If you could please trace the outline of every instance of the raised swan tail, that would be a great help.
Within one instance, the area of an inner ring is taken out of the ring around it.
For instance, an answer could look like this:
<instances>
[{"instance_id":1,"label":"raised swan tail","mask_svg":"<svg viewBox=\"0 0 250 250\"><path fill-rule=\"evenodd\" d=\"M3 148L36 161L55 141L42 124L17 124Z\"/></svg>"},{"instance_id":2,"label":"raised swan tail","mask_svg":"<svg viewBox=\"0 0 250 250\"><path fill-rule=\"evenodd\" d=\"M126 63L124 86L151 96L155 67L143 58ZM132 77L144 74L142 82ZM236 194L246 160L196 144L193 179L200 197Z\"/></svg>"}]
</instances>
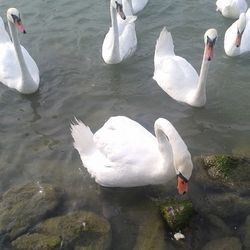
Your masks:
<instances>
[{"instance_id":1,"label":"raised swan tail","mask_svg":"<svg viewBox=\"0 0 250 250\"><path fill-rule=\"evenodd\" d=\"M88 155L94 148L95 147L93 139L93 134L88 126L87 126L82 122L78 120L75 117L75 122L73 123L71 123L71 134L74 140L73 146L74 144L74 146L78 151L81 156Z\"/></svg>"},{"instance_id":2,"label":"raised swan tail","mask_svg":"<svg viewBox=\"0 0 250 250\"><path fill-rule=\"evenodd\" d=\"M170 31L169 33L166 27L164 27L161 32L159 37L157 40L155 50L155 57L160 57L166 55L174 55L174 46L172 37Z\"/></svg>"}]
</instances>

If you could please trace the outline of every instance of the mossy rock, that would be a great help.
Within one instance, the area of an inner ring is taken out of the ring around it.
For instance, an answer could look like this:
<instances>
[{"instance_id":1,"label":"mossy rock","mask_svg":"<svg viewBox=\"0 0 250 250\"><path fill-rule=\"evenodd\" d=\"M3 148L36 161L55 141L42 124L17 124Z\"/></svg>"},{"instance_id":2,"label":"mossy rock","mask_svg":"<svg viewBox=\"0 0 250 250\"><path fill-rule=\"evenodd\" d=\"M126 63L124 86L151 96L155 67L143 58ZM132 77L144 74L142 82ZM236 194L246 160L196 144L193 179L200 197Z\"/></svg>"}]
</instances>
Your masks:
<instances>
[{"instance_id":1,"label":"mossy rock","mask_svg":"<svg viewBox=\"0 0 250 250\"><path fill-rule=\"evenodd\" d=\"M61 241L60 237L51 235L46 235L35 233L34 234L30 234L22 236L13 241L12 244L16 249L21 250L35 249L44 250L59 249L61 244Z\"/></svg>"},{"instance_id":2,"label":"mossy rock","mask_svg":"<svg viewBox=\"0 0 250 250\"><path fill-rule=\"evenodd\" d=\"M13 187L3 194L0 200L0 240L13 240L25 232L39 222L44 218L57 207L60 201L61 193L54 187L48 184L34 183L29 183L22 186Z\"/></svg>"},{"instance_id":3,"label":"mossy rock","mask_svg":"<svg viewBox=\"0 0 250 250\"><path fill-rule=\"evenodd\" d=\"M16 249L20 250L24 249L28 250L39 249L45 250L50 250L63 249L108 249L110 245L111 241L111 228L109 222L105 219L91 212L81 211L73 213L48 219L35 228L33 234L25 235L20 237L16 240L11 243ZM44 248L40 247L43 246Z\"/></svg>"},{"instance_id":4,"label":"mossy rock","mask_svg":"<svg viewBox=\"0 0 250 250\"><path fill-rule=\"evenodd\" d=\"M213 179L218 180L220 180L225 183L238 184L243 185L250 186L250 159L243 157L232 156L226 155L213 155L209 156L203 157L204 165L207 170L208 175Z\"/></svg>"},{"instance_id":5,"label":"mossy rock","mask_svg":"<svg viewBox=\"0 0 250 250\"><path fill-rule=\"evenodd\" d=\"M183 229L189 224L190 220L194 214L194 211L193 206L191 200L185 199L178 200L176 199L169 199L164 202L164 203L160 205L160 210L163 217L166 222L168 227L172 232L176 232Z\"/></svg>"}]
</instances>

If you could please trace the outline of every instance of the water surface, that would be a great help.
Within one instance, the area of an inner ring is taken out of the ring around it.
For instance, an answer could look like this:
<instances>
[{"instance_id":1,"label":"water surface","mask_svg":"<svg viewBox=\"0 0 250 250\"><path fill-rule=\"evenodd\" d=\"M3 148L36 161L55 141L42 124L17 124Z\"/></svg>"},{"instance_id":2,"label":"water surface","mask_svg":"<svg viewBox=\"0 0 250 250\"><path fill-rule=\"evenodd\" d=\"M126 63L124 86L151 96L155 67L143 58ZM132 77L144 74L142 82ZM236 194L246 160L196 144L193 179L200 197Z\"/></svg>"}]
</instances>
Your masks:
<instances>
[{"instance_id":1,"label":"water surface","mask_svg":"<svg viewBox=\"0 0 250 250\"><path fill-rule=\"evenodd\" d=\"M113 222L114 244L122 249L131 249L135 241L135 235L140 221L135 215L137 210L147 212L155 209L149 196L155 195L154 187L122 190L100 188L93 180L82 166L79 156L73 148L69 127L71 120L76 116L90 126L94 132L112 115L125 115L139 122L153 133L153 123L159 117L164 117L171 121L185 140L192 155L196 155L220 152L229 153L234 152L239 153L250 145L250 107L249 54L238 58L230 58L225 55L223 48L224 33L232 21L224 18L215 11L215 1L179 0L150 0L146 8L138 14L136 25L138 48L134 56L126 62L119 65L106 65L103 61L101 55L102 42L110 24L109 1L85 0L68 0L52 1L46 0L26 1L0 0L0 14L6 22L5 11L10 7L17 7L20 11L28 34L20 36L21 43L25 46L37 63L40 70L41 80L39 92L26 97L0 84L0 193L15 185L29 181L45 181L62 187L69 194L65 209L71 211L80 208L92 210L103 214ZM155 43L163 26L167 26L173 36L176 54L185 57L199 71L204 47L203 35L207 28L216 28L219 35L214 58L210 66L207 85L207 103L205 107L197 109L176 102L163 92L153 79L153 60ZM167 187L175 193L174 181L172 185L159 188L163 190Z\"/></svg>"}]
</instances>

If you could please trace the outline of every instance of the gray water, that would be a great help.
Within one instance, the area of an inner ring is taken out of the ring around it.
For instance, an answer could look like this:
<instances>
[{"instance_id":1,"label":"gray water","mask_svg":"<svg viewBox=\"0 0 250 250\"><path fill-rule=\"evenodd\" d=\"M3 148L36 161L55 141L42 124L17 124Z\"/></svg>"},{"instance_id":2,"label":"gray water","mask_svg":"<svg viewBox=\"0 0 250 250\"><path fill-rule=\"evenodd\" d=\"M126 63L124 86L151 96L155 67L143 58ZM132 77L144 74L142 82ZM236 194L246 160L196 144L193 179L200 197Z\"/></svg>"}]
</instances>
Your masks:
<instances>
[{"instance_id":1,"label":"gray water","mask_svg":"<svg viewBox=\"0 0 250 250\"><path fill-rule=\"evenodd\" d=\"M45 181L62 187L68 195L64 209L70 211L82 208L102 213L113 222L114 240L121 249L130 249L135 239L134 232L139 223L133 214L134 210L150 212L154 206L148 196L155 192L154 187L150 188L119 190L100 188L83 168L79 157L73 146L69 128L70 122L75 116L89 125L94 133L112 115L125 115L137 121L153 133L153 122L159 117L164 117L172 122L187 144L192 156L213 153L237 153L246 152L250 144L250 87L249 70L250 56L246 55L239 58L230 58L225 55L223 48L224 33L233 20L223 18L216 10L215 1L205 0L150 0L145 9L138 14L136 25L138 47L134 56L120 65L106 65L103 61L101 55L102 42L110 24L109 1L85 0L64 0L56 1L42 0L30 1L0 0L0 14L6 22L5 12L10 7L15 7L20 10L27 35L20 34L20 41L36 61L40 71L41 80L39 92L26 97L0 84L0 193L15 185L31 181ZM210 66L207 85L207 102L204 108L194 108L176 102L163 92L152 78L154 66L153 61L155 43L163 26L167 26L173 36L176 54L185 57L199 72L203 51L203 35L207 28L217 28L219 36L215 51L215 56Z\"/></svg>"}]
</instances>

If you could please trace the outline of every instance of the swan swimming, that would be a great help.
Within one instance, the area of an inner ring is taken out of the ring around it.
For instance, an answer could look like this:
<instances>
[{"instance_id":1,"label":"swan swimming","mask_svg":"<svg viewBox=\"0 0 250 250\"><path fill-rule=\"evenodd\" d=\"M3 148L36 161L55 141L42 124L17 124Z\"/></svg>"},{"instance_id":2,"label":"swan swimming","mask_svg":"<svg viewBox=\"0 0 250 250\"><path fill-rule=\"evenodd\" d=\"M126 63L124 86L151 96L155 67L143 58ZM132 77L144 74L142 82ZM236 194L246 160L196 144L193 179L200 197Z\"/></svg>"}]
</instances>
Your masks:
<instances>
[{"instance_id":1,"label":"swan swimming","mask_svg":"<svg viewBox=\"0 0 250 250\"><path fill-rule=\"evenodd\" d=\"M24 94L30 94L36 92L39 86L39 71L37 66L35 62L24 47L20 45L19 38L18 40L17 28L21 33L26 33L20 18L20 12L15 8L10 8L7 12L7 18L11 36L12 42L7 33L0 23L0 82L9 87L15 89L20 92Z\"/></svg>"},{"instance_id":2,"label":"swan swimming","mask_svg":"<svg viewBox=\"0 0 250 250\"><path fill-rule=\"evenodd\" d=\"M225 33L224 40L224 48L225 52L227 55L232 57L241 55L250 51L250 42L249 44L250 38L250 9L248 9L247 13L242 13L239 18L239 19L234 22L227 30Z\"/></svg>"},{"instance_id":3,"label":"swan swimming","mask_svg":"<svg viewBox=\"0 0 250 250\"><path fill-rule=\"evenodd\" d=\"M105 37L102 48L102 56L105 63L110 64L115 64L119 63L124 60L133 55L136 49L137 45L137 40L135 28L135 24L136 16L131 16L133 15L126 16L126 12L124 15L123 5L117 1L113 0L110 0L111 27ZM127 10L128 12L129 4L126 5ZM130 13L132 13L130 9ZM119 15L118 17L117 12ZM127 1L129 0L124 0Z\"/></svg>"},{"instance_id":4,"label":"swan swimming","mask_svg":"<svg viewBox=\"0 0 250 250\"><path fill-rule=\"evenodd\" d=\"M196 71L188 61L180 56L176 56L174 52L174 46L172 38L171 33L167 31L166 27L164 27L160 34L156 44L155 50L154 61L154 74L153 78L164 91L170 96L174 99L180 102L183 102L195 107L201 107L205 105L206 101L206 83L209 65L213 57L213 53L214 47L217 37L217 31L214 29L210 29L205 32L204 37L205 48L199 77Z\"/></svg>"},{"instance_id":5,"label":"swan swimming","mask_svg":"<svg viewBox=\"0 0 250 250\"><path fill-rule=\"evenodd\" d=\"M246 12L247 8L247 2L244 0L217 0L216 4L217 8L216 10L221 12L224 17L231 18L235 19L238 18L241 13Z\"/></svg>"},{"instance_id":6,"label":"swan swimming","mask_svg":"<svg viewBox=\"0 0 250 250\"><path fill-rule=\"evenodd\" d=\"M177 176L178 184L177 186L180 194L187 192L187 183L191 176L193 167L191 156L186 145L172 124L164 118L160 118L155 121L154 128L156 137L135 121L125 116L111 117L94 135L89 128L80 121L76 120L76 124L71 124L71 133L74 140L74 146L77 150L85 167L98 184L108 187L127 187L142 186L152 184L163 184Z\"/></svg>"}]
</instances>

